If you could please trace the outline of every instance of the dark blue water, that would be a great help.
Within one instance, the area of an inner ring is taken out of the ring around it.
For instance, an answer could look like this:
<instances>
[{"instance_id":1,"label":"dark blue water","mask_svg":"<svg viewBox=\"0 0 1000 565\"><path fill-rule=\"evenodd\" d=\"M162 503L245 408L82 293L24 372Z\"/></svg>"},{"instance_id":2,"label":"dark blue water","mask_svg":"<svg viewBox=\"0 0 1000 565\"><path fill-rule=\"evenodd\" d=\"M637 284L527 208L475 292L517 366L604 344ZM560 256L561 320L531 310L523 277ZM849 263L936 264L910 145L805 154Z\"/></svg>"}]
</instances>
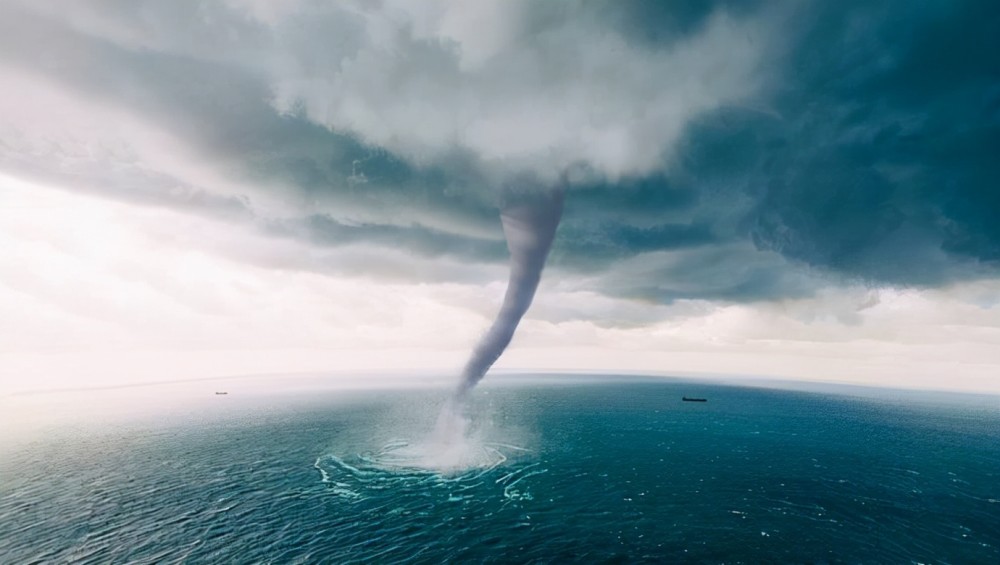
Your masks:
<instances>
[{"instance_id":1,"label":"dark blue water","mask_svg":"<svg viewBox=\"0 0 1000 565\"><path fill-rule=\"evenodd\" d=\"M131 563L564 562L915 562L1000 563L1000 405L996 397L918 397L907 395L866 398L662 381L504 386L477 391L471 465L442 473L420 467L407 451L428 435L441 393L410 391L367 393L315 392L266 411L247 410L193 424L174 421L62 432L5 453L0 466L0 563ZM707 403L682 403L684 394L709 397Z\"/></svg>"}]
</instances>

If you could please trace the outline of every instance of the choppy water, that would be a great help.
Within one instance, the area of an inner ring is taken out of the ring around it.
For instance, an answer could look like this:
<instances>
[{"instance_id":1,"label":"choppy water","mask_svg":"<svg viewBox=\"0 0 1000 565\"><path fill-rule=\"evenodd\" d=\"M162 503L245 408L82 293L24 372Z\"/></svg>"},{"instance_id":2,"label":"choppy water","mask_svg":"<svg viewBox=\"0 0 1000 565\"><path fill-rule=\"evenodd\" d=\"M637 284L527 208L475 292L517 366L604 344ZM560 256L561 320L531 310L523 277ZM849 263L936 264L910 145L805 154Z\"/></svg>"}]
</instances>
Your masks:
<instances>
[{"instance_id":1,"label":"choppy water","mask_svg":"<svg viewBox=\"0 0 1000 565\"><path fill-rule=\"evenodd\" d=\"M443 454L428 439L441 398L433 392L311 393L276 410L236 409L224 417L191 423L168 421L68 431L6 452L0 466L0 562L164 563L465 562L634 562L651 561L770 562L1000 562L1000 402L994 397L931 400L906 397L861 398L665 381L498 387L479 391L468 439L457 452ZM705 404L679 402L684 394L709 397ZM240 402L236 390L218 402Z\"/></svg>"}]
</instances>

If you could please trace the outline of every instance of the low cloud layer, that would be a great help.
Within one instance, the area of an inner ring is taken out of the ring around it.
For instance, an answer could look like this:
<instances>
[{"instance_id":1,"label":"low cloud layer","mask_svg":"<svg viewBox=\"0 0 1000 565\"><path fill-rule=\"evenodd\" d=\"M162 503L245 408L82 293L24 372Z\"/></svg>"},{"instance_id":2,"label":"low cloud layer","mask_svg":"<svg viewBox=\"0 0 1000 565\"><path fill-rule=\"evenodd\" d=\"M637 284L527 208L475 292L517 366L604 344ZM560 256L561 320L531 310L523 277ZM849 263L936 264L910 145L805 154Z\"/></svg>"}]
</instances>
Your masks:
<instances>
[{"instance_id":1,"label":"low cloud layer","mask_svg":"<svg viewBox=\"0 0 1000 565\"><path fill-rule=\"evenodd\" d=\"M7 392L245 374L343 370L356 383L373 386L372 375L358 376L360 370L427 370L440 377L454 375L502 303L506 267L476 267L442 258L428 259L375 246L320 248L302 241L262 236L248 225L193 216L185 211L115 202L0 176L0 375L0 401ZM799 379L828 379L865 384L998 391L997 369L1000 365L1000 280L969 282L938 289L876 289L859 285L826 288L808 297L738 303L708 299L647 300L614 298L588 290L595 284L576 277L549 276L498 367L682 374L686 372L768 375ZM654 276L636 259L620 270L615 285ZM733 248L733 255L752 251ZM309 270L286 266L311 265Z\"/></svg>"}]
</instances>

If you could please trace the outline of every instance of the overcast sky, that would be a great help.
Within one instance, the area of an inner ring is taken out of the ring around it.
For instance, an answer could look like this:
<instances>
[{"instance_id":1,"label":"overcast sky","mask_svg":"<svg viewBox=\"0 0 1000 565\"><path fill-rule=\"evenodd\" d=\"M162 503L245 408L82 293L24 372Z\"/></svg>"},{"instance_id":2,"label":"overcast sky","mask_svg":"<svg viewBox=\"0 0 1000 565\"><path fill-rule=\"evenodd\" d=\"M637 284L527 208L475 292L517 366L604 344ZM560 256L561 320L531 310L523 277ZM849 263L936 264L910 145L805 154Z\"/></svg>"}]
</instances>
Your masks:
<instances>
[{"instance_id":1,"label":"overcast sky","mask_svg":"<svg viewBox=\"0 0 1000 565\"><path fill-rule=\"evenodd\" d=\"M0 391L265 372L407 370L457 371L501 304L508 270L498 211L512 190L537 191L568 178L565 209L540 290L500 368L731 374L951 389L1000 391L1000 5L987 1L784 2L730 1L625 2L216 0L200 2L0 0Z\"/></svg>"}]
</instances>

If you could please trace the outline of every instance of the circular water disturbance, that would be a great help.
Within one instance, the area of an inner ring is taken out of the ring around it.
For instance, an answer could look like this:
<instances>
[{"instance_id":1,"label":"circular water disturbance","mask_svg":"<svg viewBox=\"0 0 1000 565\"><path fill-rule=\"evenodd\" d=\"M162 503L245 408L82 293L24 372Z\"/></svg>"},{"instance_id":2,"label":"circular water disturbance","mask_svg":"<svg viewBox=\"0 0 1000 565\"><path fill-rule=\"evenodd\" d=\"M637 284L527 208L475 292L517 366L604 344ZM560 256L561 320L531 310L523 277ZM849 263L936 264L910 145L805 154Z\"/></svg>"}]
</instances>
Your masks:
<instances>
[{"instance_id":1,"label":"circular water disturbance","mask_svg":"<svg viewBox=\"0 0 1000 565\"><path fill-rule=\"evenodd\" d=\"M413 443L398 438L389 442L376 451L341 456L330 454L319 457L314 464L324 482L338 496L355 501L386 497L405 508L408 497L414 497L422 502L436 495L453 502L468 501L483 497L507 501L532 499L523 480L531 476L545 473L538 462L531 462L530 451L518 446L502 443L470 444L451 446L440 452L440 446L430 443Z\"/></svg>"},{"instance_id":2,"label":"circular water disturbance","mask_svg":"<svg viewBox=\"0 0 1000 565\"><path fill-rule=\"evenodd\" d=\"M533 463L528 449L507 443L485 441L482 430L470 430L469 421L462 413L462 405L449 402L443 408L430 435L417 443L402 439L391 440L376 451L341 457L331 454L319 458L315 464L323 479L336 494L352 500L366 499L388 493L393 499L391 504L398 505L410 495L422 503L437 493L446 493L448 501L469 503L479 497L483 500L498 498L494 495L501 492L503 501L530 500L531 495L522 482L528 477L546 472Z\"/></svg>"}]
</instances>

